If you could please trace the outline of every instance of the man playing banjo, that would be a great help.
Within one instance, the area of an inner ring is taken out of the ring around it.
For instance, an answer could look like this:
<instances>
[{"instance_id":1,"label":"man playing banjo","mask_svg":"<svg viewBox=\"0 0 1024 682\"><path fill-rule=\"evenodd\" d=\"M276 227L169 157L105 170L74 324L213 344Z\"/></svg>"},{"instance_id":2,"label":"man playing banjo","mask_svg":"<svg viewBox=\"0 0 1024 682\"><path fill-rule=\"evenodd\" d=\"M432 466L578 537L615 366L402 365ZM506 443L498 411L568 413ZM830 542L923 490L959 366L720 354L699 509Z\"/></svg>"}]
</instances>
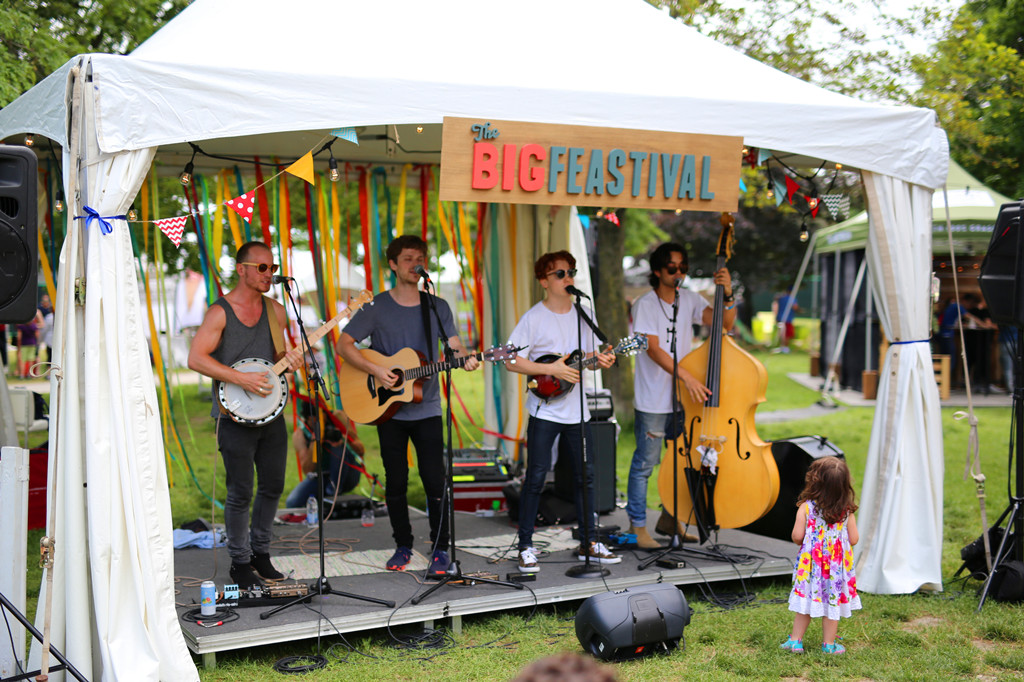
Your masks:
<instances>
[{"instance_id":1,"label":"man playing banjo","mask_svg":"<svg viewBox=\"0 0 1024 682\"><path fill-rule=\"evenodd\" d=\"M260 242L250 241L237 251L235 268L239 278L238 285L210 306L193 340L188 359L189 368L213 379L213 406L211 416L217 420L216 434L226 473L226 498L224 516L229 551L232 561L230 576L240 589L246 590L260 583L260 579L276 580L285 577L271 565L269 553L273 521L284 486L288 440L287 428L282 413L263 424L239 423L223 416L218 397L221 382L238 385L247 395L264 396L271 394L279 378L268 372L244 372L232 368L232 364L244 358L258 358L272 362L277 354L274 338L287 323L285 307L264 295L271 287L273 274L277 269L270 247ZM300 348L292 348L284 356L293 371L303 362ZM250 528L249 506L253 496L254 468L257 483Z\"/></svg>"}]
</instances>

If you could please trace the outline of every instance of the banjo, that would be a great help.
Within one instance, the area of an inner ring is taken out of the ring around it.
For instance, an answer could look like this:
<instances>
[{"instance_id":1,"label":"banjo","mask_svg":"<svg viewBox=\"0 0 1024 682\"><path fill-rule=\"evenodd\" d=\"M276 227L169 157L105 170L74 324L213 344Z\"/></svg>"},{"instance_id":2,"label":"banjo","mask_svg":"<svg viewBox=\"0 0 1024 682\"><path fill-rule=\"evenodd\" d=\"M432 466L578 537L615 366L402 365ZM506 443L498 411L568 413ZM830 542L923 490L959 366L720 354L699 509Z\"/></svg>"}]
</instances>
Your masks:
<instances>
[{"instance_id":1,"label":"banjo","mask_svg":"<svg viewBox=\"0 0 1024 682\"><path fill-rule=\"evenodd\" d=\"M220 382L218 396L222 411L236 422L249 425L264 425L279 416L288 400L289 392L287 379L283 374L289 365L284 357L276 363L260 358L244 358L232 364L231 368L241 372L250 373L256 372L271 373L278 378L266 394L255 394L247 391L237 384ZM364 289L346 308L314 332L308 335L310 345L314 344L338 324L341 320L351 316L365 304L372 301L373 295Z\"/></svg>"}]
</instances>

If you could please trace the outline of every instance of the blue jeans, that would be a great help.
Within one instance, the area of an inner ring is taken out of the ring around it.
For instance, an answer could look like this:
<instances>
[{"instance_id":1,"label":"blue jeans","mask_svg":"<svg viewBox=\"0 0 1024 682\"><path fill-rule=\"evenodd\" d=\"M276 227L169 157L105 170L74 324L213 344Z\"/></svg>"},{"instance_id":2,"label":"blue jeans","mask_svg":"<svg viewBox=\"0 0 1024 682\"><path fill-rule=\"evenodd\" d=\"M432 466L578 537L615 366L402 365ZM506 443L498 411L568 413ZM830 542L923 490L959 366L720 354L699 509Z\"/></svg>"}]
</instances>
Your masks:
<instances>
[{"instance_id":1,"label":"blue jeans","mask_svg":"<svg viewBox=\"0 0 1024 682\"><path fill-rule=\"evenodd\" d=\"M582 450L580 446L580 423L565 424L541 419L531 416L528 423L527 439L528 451L527 467L520 499L518 518L518 549L531 548L541 493L543 489L546 475L552 465L552 450L556 437L560 435L559 457L569 457L573 474L577 518L583 528L582 521L588 516L583 509L583 496L578 493L584 489L579 463L582 459ZM593 482L591 430L587 424L586 439L588 445L587 490L587 507L590 522L585 524L585 536L593 541L597 538L593 534L596 505L596 499Z\"/></svg>"},{"instance_id":2,"label":"blue jeans","mask_svg":"<svg viewBox=\"0 0 1024 682\"><path fill-rule=\"evenodd\" d=\"M329 477L325 480L324 498L329 501L333 497L340 478L341 484L340 493L345 493L351 490L358 484L360 472L354 468L356 458L353 452L342 445L336 445L324 444L328 457L327 473ZM319 492L319 482L317 476L310 475L303 479L289 494L286 500L285 506L291 508L304 507L309 496L317 496ZM342 458L344 458L344 471L342 471Z\"/></svg>"},{"instance_id":3,"label":"blue jeans","mask_svg":"<svg viewBox=\"0 0 1024 682\"><path fill-rule=\"evenodd\" d=\"M672 436L671 429L672 414L650 413L635 410L634 431L636 446L631 462L627 486L627 501L626 510L632 527L646 527L648 480L661 459L665 439ZM682 414L679 421L682 423Z\"/></svg>"}]
</instances>

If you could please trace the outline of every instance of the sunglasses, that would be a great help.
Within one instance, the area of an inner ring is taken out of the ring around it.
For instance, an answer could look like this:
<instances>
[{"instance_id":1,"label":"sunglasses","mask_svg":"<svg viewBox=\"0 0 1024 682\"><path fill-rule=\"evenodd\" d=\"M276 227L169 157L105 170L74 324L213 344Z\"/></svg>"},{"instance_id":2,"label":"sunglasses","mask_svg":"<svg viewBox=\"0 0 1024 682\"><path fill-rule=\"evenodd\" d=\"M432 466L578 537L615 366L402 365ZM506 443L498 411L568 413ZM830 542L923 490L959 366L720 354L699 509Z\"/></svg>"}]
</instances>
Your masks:
<instances>
[{"instance_id":1,"label":"sunglasses","mask_svg":"<svg viewBox=\"0 0 1024 682\"><path fill-rule=\"evenodd\" d=\"M265 274L269 270L271 274L276 273L279 268L278 264L269 265L264 263L260 263L242 262L240 265L255 267L260 274Z\"/></svg>"},{"instance_id":2,"label":"sunglasses","mask_svg":"<svg viewBox=\"0 0 1024 682\"><path fill-rule=\"evenodd\" d=\"M667 274L673 275L679 272L685 273L687 269L687 265L683 264L678 266L673 263L668 263L664 268Z\"/></svg>"},{"instance_id":3,"label":"sunglasses","mask_svg":"<svg viewBox=\"0 0 1024 682\"><path fill-rule=\"evenodd\" d=\"M546 275L549 276L554 275L558 279L562 279L566 277L575 277L578 270L574 268L569 270L559 269L551 272Z\"/></svg>"}]
</instances>

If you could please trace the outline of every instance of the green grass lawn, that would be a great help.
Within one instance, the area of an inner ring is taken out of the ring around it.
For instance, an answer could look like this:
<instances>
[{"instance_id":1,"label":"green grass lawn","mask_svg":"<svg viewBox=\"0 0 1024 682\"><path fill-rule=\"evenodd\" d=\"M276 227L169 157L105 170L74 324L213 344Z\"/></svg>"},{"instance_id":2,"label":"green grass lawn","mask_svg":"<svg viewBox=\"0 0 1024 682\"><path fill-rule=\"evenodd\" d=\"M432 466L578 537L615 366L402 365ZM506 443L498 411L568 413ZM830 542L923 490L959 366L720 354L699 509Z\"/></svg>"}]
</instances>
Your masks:
<instances>
[{"instance_id":1,"label":"green grass lawn","mask_svg":"<svg viewBox=\"0 0 1024 682\"><path fill-rule=\"evenodd\" d=\"M980 534L981 525L974 483L962 479L967 441L967 425L953 419L954 409L943 409L945 473L943 572L946 581L944 593L893 596L862 595L864 608L839 627L850 654L828 660L816 651L820 641L820 623L814 623L807 635L808 654L800 658L778 650L793 621L783 602L789 591L789 579L766 579L713 586L716 594L753 592L755 600L744 607L723 608L702 600L702 590L690 586L684 592L694 609L693 621L685 630L686 649L668 656L617 665L614 672L620 680L690 679L721 680L742 678L808 680L855 679L916 680L948 679L1019 680L1024 674L1024 619L1020 606L990 602L977 614L976 581L965 585L950 580L959 565L959 548ZM307 679L383 680L507 680L529 661L560 651L580 651L572 623L577 603L465 618L464 632L443 650L411 651L393 648L387 631L373 631L345 638L357 652L347 651L338 636L326 637L319 648L313 640L218 654L218 669L201 671L202 680L270 680L282 677L271 668L282 657L326 651L330 662L327 669L310 674ZM873 408L847 408L810 420L760 426L758 435L767 440L810 434L826 435L845 453L860 492L873 417ZM1009 407L978 410L982 462L987 479L986 496L990 524L1007 505L1007 452L1010 423ZM176 402L178 423L191 425L192 438L183 427L195 476L203 490L213 490L215 470L219 498L223 499L223 472L213 446L209 402L201 400L194 386L183 388L184 408ZM767 399L757 411L787 410L812 405L819 396L786 378L787 372L806 372L809 362L805 353L785 355L758 354L770 373ZM210 503L177 463L170 497L175 525L200 516L211 518ZM482 373L455 373L457 387L478 424L482 422ZM632 425L622 413L616 465L620 490L624 490L633 444ZM360 427L370 470L382 474L374 427ZM413 503L422 504L423 496L416 476L411 477ZM467 447L476 433L470 426L462 432ZM39 570L30 568L29 585L39 584ZM30 557L38 550L38 533L30 541ZM652 508L659 504L654 484L649 498ZM288 486L297 481L291 460Z\"/></svg>"}]
</instances>

